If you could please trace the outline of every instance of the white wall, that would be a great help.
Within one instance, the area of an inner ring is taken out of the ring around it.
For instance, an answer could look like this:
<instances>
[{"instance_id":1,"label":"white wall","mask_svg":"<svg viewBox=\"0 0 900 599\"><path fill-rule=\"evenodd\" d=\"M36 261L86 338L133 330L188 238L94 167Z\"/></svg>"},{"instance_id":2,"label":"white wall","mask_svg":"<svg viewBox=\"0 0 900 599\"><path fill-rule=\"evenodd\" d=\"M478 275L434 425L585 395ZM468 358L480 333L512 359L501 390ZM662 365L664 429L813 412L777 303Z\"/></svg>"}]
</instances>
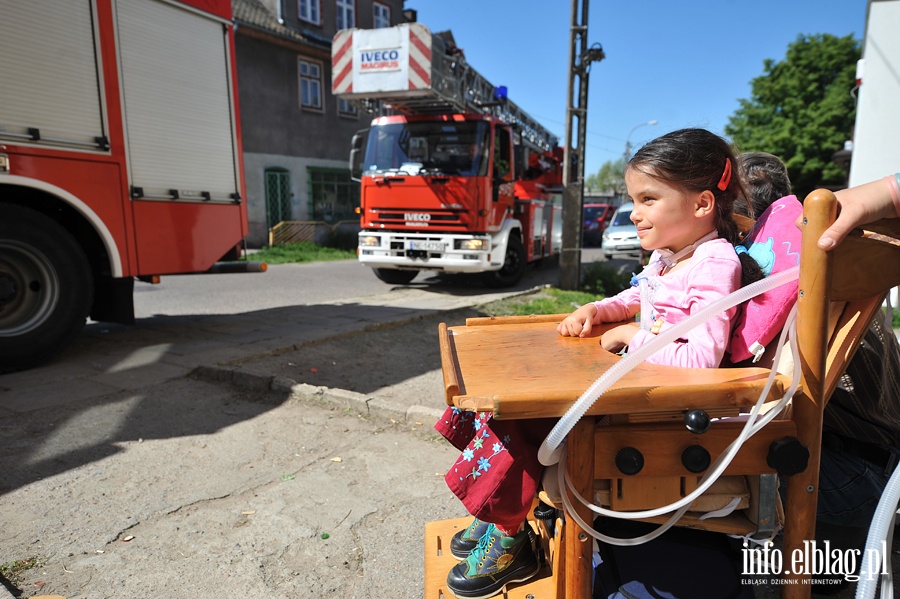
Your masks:
<instances>
[{"instance_id":1,"label":"white wall","mask_svg":"<svg viewBox=\"0 0 900 599\"><path fill-rule=\"evenodd\" d=\"M900 0L870 1L866 36L863 49L864 69L859 95L849 184L853 186L869 182L900 170L900 77Z\"/></svg>"}]
</instances>

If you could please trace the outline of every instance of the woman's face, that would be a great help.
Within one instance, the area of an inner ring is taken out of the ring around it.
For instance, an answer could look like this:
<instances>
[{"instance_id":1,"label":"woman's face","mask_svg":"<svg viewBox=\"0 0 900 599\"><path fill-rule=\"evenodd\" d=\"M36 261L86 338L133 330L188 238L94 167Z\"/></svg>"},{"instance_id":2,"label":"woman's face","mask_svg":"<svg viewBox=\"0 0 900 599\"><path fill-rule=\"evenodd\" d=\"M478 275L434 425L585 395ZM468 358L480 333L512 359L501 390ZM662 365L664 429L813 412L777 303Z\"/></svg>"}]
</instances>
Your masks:
<instances>
[{"instance_id":1,"label":"woman's face","mask_svg":"<svg viewBox=\"0 0 900 599\"><path fill-rule=\"evenodd\" d=\"M714 203L714 198L710 192L690 192L632 168L628 168L625 173L625 181L628 193L635 205L630 217L636 226L641 245L646 250L666 248L676 252L691 244L714 229L714 212L710 207L710 202Z\"/></svg>"}]
</instances>

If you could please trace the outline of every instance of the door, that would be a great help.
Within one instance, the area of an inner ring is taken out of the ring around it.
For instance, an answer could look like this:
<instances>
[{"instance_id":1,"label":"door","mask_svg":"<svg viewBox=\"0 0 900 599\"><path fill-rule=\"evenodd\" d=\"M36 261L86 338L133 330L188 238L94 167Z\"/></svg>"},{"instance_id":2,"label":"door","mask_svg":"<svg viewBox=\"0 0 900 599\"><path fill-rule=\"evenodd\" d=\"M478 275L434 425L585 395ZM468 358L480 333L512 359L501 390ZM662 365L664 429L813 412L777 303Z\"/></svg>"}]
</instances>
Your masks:
<instances>
[{"instance_id":1,"label":"door","mask_svg":"<svg viewBox=\"0 0 900 599\"><path fill-rule=\"evenodd\" d=\"M279 222L291 220L291 195L290 173L284 169L266 169L265 174L265 187L267 214L267 226L270 231Z\"/></svg>"}]
</instances>

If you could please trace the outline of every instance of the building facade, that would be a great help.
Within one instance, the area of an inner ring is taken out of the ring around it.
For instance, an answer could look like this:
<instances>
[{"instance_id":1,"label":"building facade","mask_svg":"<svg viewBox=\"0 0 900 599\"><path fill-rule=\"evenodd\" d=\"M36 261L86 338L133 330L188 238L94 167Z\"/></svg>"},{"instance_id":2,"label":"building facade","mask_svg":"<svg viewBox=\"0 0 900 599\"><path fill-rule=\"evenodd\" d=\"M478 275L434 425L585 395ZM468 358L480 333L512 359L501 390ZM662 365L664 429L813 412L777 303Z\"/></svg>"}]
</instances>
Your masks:
<instances>
[{"instance_id":1,"label":"building facade","mask_svg":"<svg viewBox=\"0 0 900 599\"><path fill-rule=\"evenodd\" d=\"M348 161L351 138L358 131L367 127L371 117L352 104L331 95L331 40L339 29L386 27L405 22L402 0L232 0L236 25L236 57L247 199L250 227L247 243L251 248L267 245L271 227L282 221L322 221L333 224L343 221L357 221L359 185L350 179Z\"/></svg>"}]
</instances>

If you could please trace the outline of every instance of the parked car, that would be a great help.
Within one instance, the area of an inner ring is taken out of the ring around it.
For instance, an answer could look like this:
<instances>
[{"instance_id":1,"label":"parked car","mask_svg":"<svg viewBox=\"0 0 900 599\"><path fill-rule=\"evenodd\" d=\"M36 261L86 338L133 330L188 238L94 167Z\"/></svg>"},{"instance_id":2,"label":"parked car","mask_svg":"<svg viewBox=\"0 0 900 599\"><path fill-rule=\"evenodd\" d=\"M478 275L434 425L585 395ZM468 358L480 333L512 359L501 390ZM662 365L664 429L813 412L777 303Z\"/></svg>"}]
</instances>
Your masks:
<instances>
[{"instance_id":1,"label":"parked car","mask_svg":"<svg viewBox=\"0 0 900 599\"><path fill-rule=\"evenodd\" d=\"M636 226L630 219L633 203L629 202L621 205L615 212L609 224L605 229L602 235L602 242L601 247L607 260L617 253L626 253L630 255L641 256L642 252Z\"/></svg>"},{"instance_id":2,"label":"parked car","mask_svg":"<svg viewBox=\"0 0 900 599\"><path fill-rule=\"evenodd\" d=\"M602 234L608 223L612 218L614 210L611 205L603 203L588 203L583 205L583 236L582 245L585 247L600 245L602 240Z\"/></svg>"}]
</instances>

